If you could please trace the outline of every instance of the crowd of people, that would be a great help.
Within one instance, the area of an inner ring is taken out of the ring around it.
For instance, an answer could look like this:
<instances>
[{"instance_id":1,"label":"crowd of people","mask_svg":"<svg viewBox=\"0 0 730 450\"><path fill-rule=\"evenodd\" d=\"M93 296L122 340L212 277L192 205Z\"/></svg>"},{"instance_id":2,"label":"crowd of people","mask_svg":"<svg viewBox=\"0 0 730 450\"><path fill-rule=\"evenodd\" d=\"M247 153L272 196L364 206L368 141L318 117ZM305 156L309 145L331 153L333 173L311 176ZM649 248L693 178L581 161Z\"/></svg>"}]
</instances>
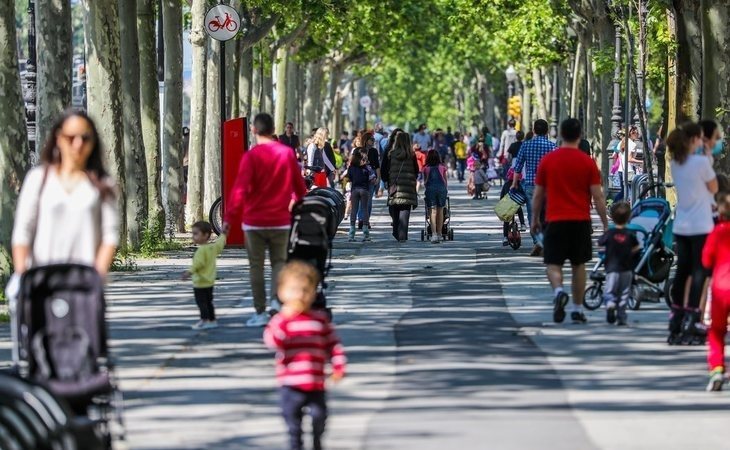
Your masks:
<instances>
[{"instance_id":1,"label":"crowd of people","mask_svg":"<svg viewBox=\"0 0 730 450\"><path fill-rule=\"evenodd\" d=\"M498 139L486 127L477 135L438 129L432 134L423 123L414 134L398 128L389 131L379 125L330 142L328 129L318 128L302 143L289 123L283 135L275 136L272 116L261 113L251 123L256 143L242 158L236 183L228 198L222 236L210 244L211 225L200 221L193 226L193 242L199 246L183 278L192 278L194 295L201 317L194 329L216 328L217 324L213 303L217 256L221 253L231 226L244 229L255 312L246 324L252 327L266 327L265 343L277 352L277 377L281 385L281 406L289 429L291 448L301 448L301 417L305 406L313 417L314 448L320 448L327 412L324 396L325 364L331 362L335 381L345 375L345 353L327 316L311 309L321 274L305 263L286 263L292 204L306 195L305 177L311 177L313 185L341 188L349 197L349 241L354 241L358 229L362 229L363 241L370 241L372 197L386 195L393 236L399 243L407 240L411 211L418 206L419 191L423 190L434 243L441 242L447 196L454 183L464 184L475 200L486 194L493 179L504 179L500 197L517 190L524 195L533 244L532 256L542 256L553 293L553 321L563 323L571 296L570 317L575 324L588 322L582 308L586 281L585 264L593 258L593 230L591 208L595 209L604 231L597 244L605 248L606 286L604 292L607 322L627 325L627 302L633 280L633 257L642 247L628 225L633 211L627 202L617 198L610 210L611 228L599 169L585 147L581 122L567 118L559 127L559 146L548 137L548 122L537 119L528 133L517 130L513 119ZM114 182L103 167L101 143L93 121L82 112L70 111L58 120L42 151L41 165L29 171L20 193L12 241L14 282L32 266L74 262L94 267L103 277L108 271L118 243L118 223ZM713 158L723 150L722 129L710 120L678 126L662 143L671 156L670 170L677 194L674 228L677 262L669 324L669 334L689 333L709 336L710 390L721 390L725 382L724 344L730 307L730 285L725 281L730 271L730 185L713 171ZM623 151L634 154L628 159L635 173L642 168L633 143L637 133L630 129L630 145L616 148L617 173L630 169L621 165ZM712 278L711 324L708 329L702 318L706 303L706 280ZM273 273L268 296L264 280L264 266L267 252ZM564 288L563 267L568 260L573 279L570 294ZM267 303L276 315L271 321ZM520 224L526 225L520 209Z\"/></svg>"}]
</instances>

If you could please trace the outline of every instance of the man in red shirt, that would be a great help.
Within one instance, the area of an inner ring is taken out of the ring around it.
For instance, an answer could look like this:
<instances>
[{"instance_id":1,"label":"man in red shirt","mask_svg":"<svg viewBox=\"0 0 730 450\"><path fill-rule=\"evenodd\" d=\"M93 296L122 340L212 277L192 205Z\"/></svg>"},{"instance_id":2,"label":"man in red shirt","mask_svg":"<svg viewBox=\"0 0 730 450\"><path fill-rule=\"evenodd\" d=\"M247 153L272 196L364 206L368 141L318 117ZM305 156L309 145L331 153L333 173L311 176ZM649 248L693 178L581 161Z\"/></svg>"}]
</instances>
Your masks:
<instances>
[{"instance_id":1,"label":"man in red shirt","mask_svg":"<svg viewBox=\"0 0 730 450\"><path fill-rule=\"evenodd\" d=\"M546 204L546 223L544 233L544 262L547 266L547 277L555 293L553 319L557 324L565 319L565 307L568 302L568 294L563 291L563 266L566 260L570 260L572 271L572 282L573 304L570 319L575 323L585 323L586 319L582 308L586 279L585 264L592 259L592 228L590 211L592 198L605 231L608 227L606 207L602 190L600 174L593 160L579 149L582 132L581 122L576 119L567 119L560 125L560 133L563 143L562 147L546 155L539 164L535 181L535 189L532 204L534 222L532 226L533 233L538 234L544 225L540 223L539 211Z\"/></svg>"},{"instance_id":2,"label":"man in red shirt","mask_svg":"<svg viewBox=\"0 0 730 450\"><path fill-rule=\"evenodd\" d=\"M256 144L242 157L237 178L226 205L223 230L227 232L230 227L241 225L244 231L249 264L251 289L256 313L246 322L246 326L263 327L269 322L266 312L266 294L264 276L264 266L267 248L272 269L272 286L271 293L274 297L278 273L286 261L288 240L291 223L290 206L306 194L306 187L295 156L290 147L277 142L273 139L274 131L274 121L270 114L260 113L254 119L251 129L256 138Z\"/></svg>"}]
</instances>

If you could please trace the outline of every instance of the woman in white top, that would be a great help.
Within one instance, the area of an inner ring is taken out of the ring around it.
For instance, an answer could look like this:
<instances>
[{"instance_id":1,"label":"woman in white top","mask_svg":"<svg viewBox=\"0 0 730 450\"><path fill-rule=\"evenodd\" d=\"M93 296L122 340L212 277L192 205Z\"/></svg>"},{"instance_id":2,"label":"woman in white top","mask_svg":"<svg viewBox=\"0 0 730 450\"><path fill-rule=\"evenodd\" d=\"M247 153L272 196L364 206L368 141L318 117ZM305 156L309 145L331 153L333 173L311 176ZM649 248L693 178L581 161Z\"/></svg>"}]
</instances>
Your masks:
<instances>
[{"instance_id":1,"label":"woman in white top","mask_svg":"<svg viewBox=\"0 0 730 450\"><path fill-rule=\"evenodd\" d=\"M41 153L41 165L32 169L25 178L18 201L12 238L12 253L15 272L20 276L29 268L51 264L76 263L94 267L103 278L108 273L118 242L118 223L117 202L113 182L102 165L102 147L95 125L84 112L71 111L66 113L53 127Z\"/></svg>"},{"instance_id":2,"label":"woman in white top","mask_svg":"<svg viewBox=\"0 0 730 450\"><path fill-rule=\"evenodd\" d=\"M718 190L718 182L710 159L703 155L695 154L695 150L703 146L701 127L694 123L688 123L676 129L667 137L666 144L672 157L670 168L677 193L676 214L673 229L677 246L677 268L672 289L673 302L669 325L670 339L679 335L688 333L694 336L704 335L700 317L700 303L707 274L701 263L701 256L705 241L714 226L712 215L713 196ZM689 282L689 291L685 301L685 290Z\"/></svg>"},{"instance_id":3,"label":"woman in white top","mask_svg":"<svg viewBox=\"0 0 730 450\"><path fill-rule=\"evenodd\" d=\"M325 150L325 146L327 142L328 134L328 130L325 128L318 128L307 147L306 151L307 159L307 165L314 167L320 167L322 170L321 175L315 175L315 184L320 187L327 187L327 177L325 174L328 169L332 173L335 169L334 165L327 156Z\"/></svg>"}]
</instances>

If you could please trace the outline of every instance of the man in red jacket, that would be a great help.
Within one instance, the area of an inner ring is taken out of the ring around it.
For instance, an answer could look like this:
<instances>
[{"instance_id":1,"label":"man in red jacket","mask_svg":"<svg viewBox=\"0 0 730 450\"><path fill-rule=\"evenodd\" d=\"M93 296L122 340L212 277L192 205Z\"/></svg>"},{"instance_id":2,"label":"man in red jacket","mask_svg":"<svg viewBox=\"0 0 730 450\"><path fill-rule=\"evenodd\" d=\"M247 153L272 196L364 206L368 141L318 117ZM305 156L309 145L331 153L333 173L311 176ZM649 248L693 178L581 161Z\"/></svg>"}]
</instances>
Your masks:
<instances>
[{"instance_id":1,"label":"man in red jacket","mask_svg":"<svg viewBox=\"0 0 730 450\"><path fill-rule=\"evenodd\" d=\"M264 327L268 322L266 311L266 294L264 276L264 265L267 248L272 269L272 281L271 296L275 295L278 272L286 261L289 231L291 224L290 208L292 204L302 198L306 192L306 187L296 158L290 148L274 140L274 122L272 116L266 113L259 113L254 119L251 129L256 138L256 145L245 153L241 161L236 181L228 199L223 229L227 231L230 227L241 225L244 231L250 271L250 280L255 310L255 314L245 323L249 327Z\"/></svg>"}]
</instances>

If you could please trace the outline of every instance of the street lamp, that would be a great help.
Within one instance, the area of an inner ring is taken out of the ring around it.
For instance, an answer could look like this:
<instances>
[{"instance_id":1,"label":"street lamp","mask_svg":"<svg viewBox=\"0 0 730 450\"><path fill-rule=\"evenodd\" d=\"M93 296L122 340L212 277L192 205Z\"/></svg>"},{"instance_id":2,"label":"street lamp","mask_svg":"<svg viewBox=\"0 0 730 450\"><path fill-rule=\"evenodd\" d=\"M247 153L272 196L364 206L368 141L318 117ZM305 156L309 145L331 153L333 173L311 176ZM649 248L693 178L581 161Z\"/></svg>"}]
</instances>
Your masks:
<instances>
[{"instance_id":1,"label":"street lamp","mask_svg":"<svg viewBox=\"0 0 730 450\"><path fill-rule=\"evenodd\" d=\"M517 79L517 73L512 64L505 70L505 75L508 83L508 87L509 97L514 96L515 88L514 84Z\"/></svg>"}]
</instances>

